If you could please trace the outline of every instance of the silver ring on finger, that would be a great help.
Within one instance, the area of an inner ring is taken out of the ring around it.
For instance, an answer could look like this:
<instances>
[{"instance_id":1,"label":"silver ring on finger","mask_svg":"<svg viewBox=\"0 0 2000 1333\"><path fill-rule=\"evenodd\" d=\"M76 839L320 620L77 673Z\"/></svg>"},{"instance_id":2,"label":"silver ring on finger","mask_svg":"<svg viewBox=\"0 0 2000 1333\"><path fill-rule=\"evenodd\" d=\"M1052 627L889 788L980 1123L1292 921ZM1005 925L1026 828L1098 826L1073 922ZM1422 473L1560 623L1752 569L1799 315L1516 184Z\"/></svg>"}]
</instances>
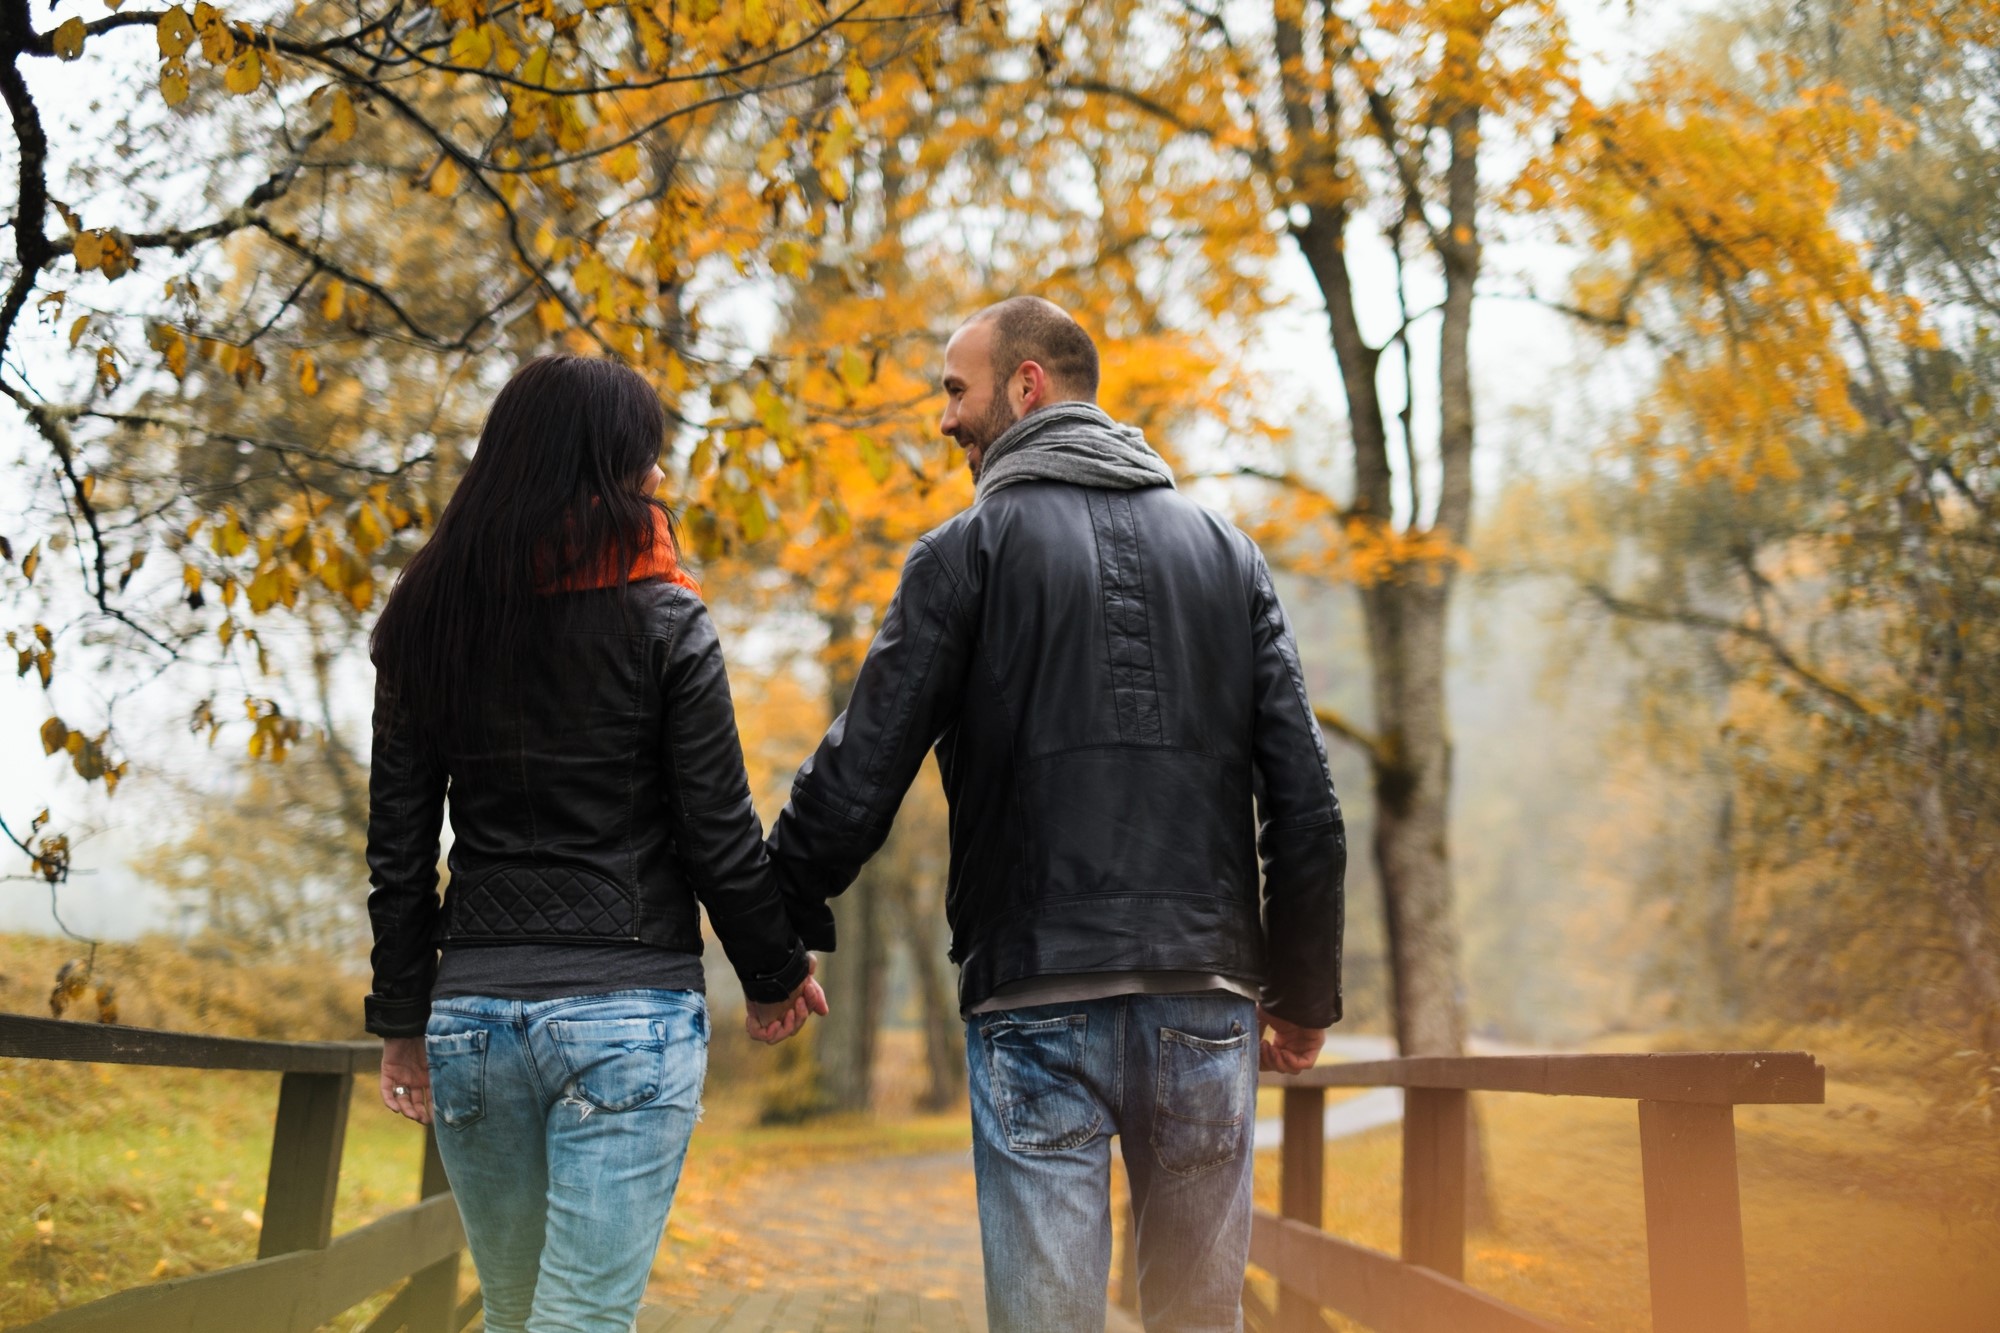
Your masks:
<instances>
[{"instance_id":1,"label":"silver ring on finger","mask_svg":"<svg viewBox=\"0 0 2000 1333\"><path fill-rule=\"evenodd\" d=\"M407 1096L409 1091L407 1087L399 1085L393 1088L394 1095L401 1097Z\"/></svg>"}]
</instances>

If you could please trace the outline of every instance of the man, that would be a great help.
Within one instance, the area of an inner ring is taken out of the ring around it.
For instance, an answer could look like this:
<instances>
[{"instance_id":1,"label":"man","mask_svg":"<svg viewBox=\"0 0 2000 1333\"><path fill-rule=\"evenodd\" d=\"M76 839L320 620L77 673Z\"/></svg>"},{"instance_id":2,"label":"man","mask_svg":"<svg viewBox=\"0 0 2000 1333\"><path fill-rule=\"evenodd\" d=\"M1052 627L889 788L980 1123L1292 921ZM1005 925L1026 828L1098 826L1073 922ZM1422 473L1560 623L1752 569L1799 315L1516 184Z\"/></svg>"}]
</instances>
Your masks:
<instances>
[{"instance_id":1,"label":"man","mask_svg":"<svg viewBox=\"0 0 2000 1333\"><path fill-rule=\"evenodd\" d=\"M974 506L917 542L843 714L799 774L770 845L808 946L833 946L828 898L842 891L881 844L927 750L935 743L950 807L949 918L961 976L990 1327L997 1333L1101 1333L1110 1256L1109 1139L1119 1135L1134 1199L1142 1312L1149 1330L1236 1331L1249 1241L1255 1073L1262 1066L1293 1073L1310 1065L1339 1009L1345 832L1290 632L1259 551L1227 522L1178 495L1171 472L1142 436L1097 408L1098 352L1086 332L1053 303L1019 296L976 314L946 346L942 432L962 446L977 484Z\"/></svg>"}]
</instances>

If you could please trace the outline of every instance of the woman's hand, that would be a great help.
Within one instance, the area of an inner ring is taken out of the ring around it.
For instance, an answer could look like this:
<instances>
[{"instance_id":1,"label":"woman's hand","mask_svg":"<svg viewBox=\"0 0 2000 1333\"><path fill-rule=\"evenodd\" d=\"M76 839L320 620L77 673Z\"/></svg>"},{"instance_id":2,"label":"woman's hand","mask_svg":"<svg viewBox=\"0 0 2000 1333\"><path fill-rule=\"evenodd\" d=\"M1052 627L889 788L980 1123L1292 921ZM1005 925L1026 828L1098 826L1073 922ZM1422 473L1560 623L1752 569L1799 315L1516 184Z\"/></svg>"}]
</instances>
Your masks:
<instances>
[{"instance_id":1,"label":"woman's hand","mask_svg":"<svg viewBox=\"0 0 2000 1333\"><path fill-rule=\"evenodd\" d=\"M810 1014L827 1015L829 1008L824 992L815 978L817 963L816 956L808 954L808 976L785 1001L774 1003L746 1002L746 1030L752 1039L773 1045L788 1039L804 1026Z\"/></svg>"},{"instance_id":2,"label":"woman's hand","mask_svg":"<svg viewBox=\"0 0 2000 1333\"><path fill-rule=\"evenodd\" d=\"M383 1103L387 1108L426 1126L432 1123L430 1085L424 1037L389 1037L384 1039L380 1086Z\"/></svg>"}]
</instances>

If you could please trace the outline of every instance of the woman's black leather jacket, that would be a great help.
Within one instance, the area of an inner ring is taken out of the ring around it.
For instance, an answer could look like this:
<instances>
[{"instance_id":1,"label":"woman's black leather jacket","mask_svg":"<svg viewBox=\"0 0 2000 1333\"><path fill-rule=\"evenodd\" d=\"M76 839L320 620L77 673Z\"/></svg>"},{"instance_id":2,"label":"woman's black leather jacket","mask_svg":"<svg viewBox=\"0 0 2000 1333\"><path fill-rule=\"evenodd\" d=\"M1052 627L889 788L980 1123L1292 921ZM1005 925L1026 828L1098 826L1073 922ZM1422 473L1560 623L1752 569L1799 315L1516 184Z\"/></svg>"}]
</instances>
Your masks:
<instances>
[{"instance_id":1,"label":"woman's black leather jacket","mask_svg":"<svg viewBox=\"0 0 2000 1333\"><path fill-rule=\"evenodd\" d=\"M804 979L809 964L775 887L747 778L717 632L698 596L669 582L653 581L612 589L560 594L576 600L562 634L493 689L454 738L442 739L398 710L392 681L377 678L368 842L374 987L366 1002L367 1030L382 1036L420 1035L426 1022L439 948L527 942L626 942L700 953L699 901L751 999L781 1001ZM454 839L442 905L437 895L440 834L448 795Z\"/></svg>"}]
</instances>

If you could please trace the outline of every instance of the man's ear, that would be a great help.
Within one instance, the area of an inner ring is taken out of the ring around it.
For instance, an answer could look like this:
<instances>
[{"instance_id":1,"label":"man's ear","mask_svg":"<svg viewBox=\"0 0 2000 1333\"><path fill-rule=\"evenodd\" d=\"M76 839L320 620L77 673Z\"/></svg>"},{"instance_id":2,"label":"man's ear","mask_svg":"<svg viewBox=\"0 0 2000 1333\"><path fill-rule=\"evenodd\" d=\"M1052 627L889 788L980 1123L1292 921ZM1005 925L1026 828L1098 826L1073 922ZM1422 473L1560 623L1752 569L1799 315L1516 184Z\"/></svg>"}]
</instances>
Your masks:
<instances>
[{"instance_id":1,"label":"man's ear","mask_svg":"<svg viewBox=\"0 0 2000 1333\"><path fill-rule=\"evenodd\" d=\"M1045 369L1037 362L1031 360L1023 362L1017 370L1009 387L1014 405L1024 414L1048 403L1052 398L1051 384Z\"/></svg>"}]
</instances>

